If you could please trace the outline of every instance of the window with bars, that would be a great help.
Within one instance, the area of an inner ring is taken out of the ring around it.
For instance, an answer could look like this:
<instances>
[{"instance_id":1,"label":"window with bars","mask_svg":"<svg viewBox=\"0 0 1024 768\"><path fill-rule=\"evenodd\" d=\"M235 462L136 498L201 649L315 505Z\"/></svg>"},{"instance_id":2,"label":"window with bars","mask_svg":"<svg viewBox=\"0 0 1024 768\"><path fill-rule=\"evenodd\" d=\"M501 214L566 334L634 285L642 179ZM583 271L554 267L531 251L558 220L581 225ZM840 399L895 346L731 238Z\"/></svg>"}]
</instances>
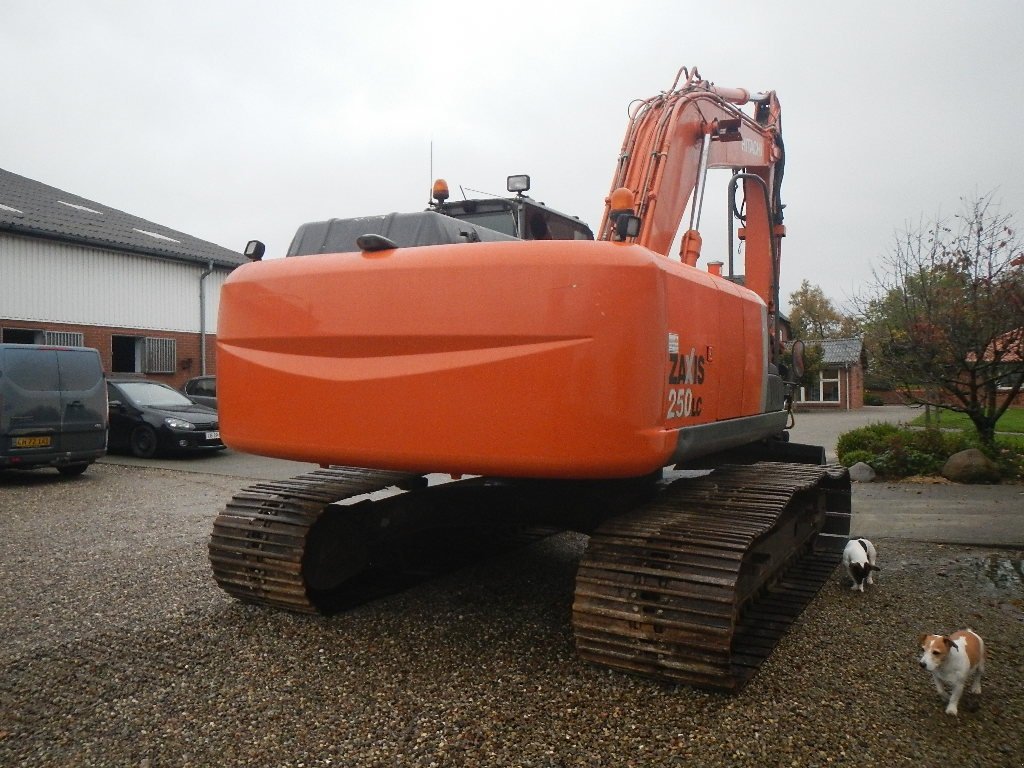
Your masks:
<instances>
[{"instance_id":1,"label":"window with bars","mask_svg":"<svg viewBox=\"0 0 1024 768\"><path fill-rule=\"evenodd\" d=\"M84 334L79 332L45 331L43 343L47 345L60 346L84 346Z\"/></svg>"},{"instance_id":2,"label":"window with bars","mask_svg":"<svg viewBox=\"0 0 1024 768\"><path fill-rule=\"evenodd\" d=\"M176 373L176 340L168 338L146 337L143 340L143 356L144 366L143 373Z\"/></svg>"}]
</instances>

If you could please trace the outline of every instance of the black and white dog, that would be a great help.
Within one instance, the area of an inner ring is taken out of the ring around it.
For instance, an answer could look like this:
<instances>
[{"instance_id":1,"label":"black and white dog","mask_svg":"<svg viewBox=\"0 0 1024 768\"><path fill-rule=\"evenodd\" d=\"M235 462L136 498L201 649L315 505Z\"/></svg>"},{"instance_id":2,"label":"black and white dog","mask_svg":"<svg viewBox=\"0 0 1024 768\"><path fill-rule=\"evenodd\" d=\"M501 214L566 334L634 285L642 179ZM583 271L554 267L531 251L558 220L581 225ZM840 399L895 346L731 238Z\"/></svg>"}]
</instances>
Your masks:
<instances>
[{"instance_id":1,"label":"black and white dog","mask_svg":"<svg viewBox=\"0 0 1024 768\"><path fill-rule=\"evenodd\" d=\"M851 589L863 592L865 582L869 585L873 584L872 572L881 569L876 564L877 553L875 547L868 539L858 538L849 541L843 552L843 563L853 583Z\"/></svg>"}]
</instances>

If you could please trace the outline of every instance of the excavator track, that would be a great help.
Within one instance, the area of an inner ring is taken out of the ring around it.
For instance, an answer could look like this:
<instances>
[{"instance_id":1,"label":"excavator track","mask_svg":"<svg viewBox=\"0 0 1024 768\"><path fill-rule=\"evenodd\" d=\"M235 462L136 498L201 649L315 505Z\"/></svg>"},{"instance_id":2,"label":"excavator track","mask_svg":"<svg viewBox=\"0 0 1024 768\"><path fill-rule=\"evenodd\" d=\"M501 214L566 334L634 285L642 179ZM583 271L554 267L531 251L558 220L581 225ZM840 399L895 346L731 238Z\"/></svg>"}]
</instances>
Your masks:
<instances>
[{"instance_id":1,"label":"excavator track","mask_svg":"<svg viewBox=\"0 0 1024 768\"><path fill-rule=\"evenodd\" d=\"M579 656L593 663L670 682L733 691L746 684L837 565L850 527L849 473L841 466L763 462L749 465L726 465L703 477L677 480L649 503L605 522L595 530L578 571L573 609L574 632Z\"/></svg>"},{"instance_id":2,"label":"excavator track","mask_svg":"<svg viewBox=\"0 0 1024 768\"><path fill-rule=\"evenodd\" d=\"M236 494L215 521L209 545L209 557L216 582L225 591L242 601L307 613L323 612L329 592L363 567L365 555L358 550L363 537L345 535L359 532L336 530L344 524L345 515L324 515L329 506L346 499L376 492L392 487L405 489L425 485L425 480L419 475L345 467L324 469L279 482L256 483ZM314 526L326 526L335 529L316 536ZM355 538L349 552L342 551L349 543L345 538Z\"/></svg>"},{"instance_id":3,"label":"excavator track","mask_svg":"<svg viewBox=\"0 0 1024 768\"><path fill-rule=\"evenodd\" d=\"M836 566L850 528L849 476L844 467L807 464L763 462L720 467L707 476L677 480L658 489L654 479L605 484L517 483L476 478L429 488L421 475L343 467L320 470L284 481L256 483L235 495L215 521L208 549L216 584L238 600L296 612L329 613L372 597L382 583L410 569L408 541L431 561L467 530L472 537L465 548L478 553L542 524L591 532L590 543L578 570L572 620L579 655L592 663L668 681L731 691L744 686Z\"/></svg>"}]
</instances>

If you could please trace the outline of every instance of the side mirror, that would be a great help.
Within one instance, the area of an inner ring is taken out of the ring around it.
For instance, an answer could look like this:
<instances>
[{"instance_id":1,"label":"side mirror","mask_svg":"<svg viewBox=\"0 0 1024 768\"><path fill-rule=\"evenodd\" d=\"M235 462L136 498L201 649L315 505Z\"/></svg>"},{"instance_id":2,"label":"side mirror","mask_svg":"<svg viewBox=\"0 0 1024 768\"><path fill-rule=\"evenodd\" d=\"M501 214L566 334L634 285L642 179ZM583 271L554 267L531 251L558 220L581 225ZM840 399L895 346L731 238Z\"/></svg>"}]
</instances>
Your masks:
<instances>
[{"instance_id":1,"label":"side mirror","mask_svg":"<svg viewBox=\"0 0 1024 768\"><path fill-rule=\"evenodd\" d=\"M265 252L265 246L261 241L255 240L251 240L247 244L244 250L244 255L252 261L259 261L262 259Z\"/></svg>"},{"instance_id":2,"label":"side mirror","mask_svg":"<svg viewBox=\"0 0 1024 768\"><path fill-rule=\"evenodd\" d=\"M795 379L799 379L803 376L805 371L804 344L801 340L795 340L792 345L792 366Z\"/></svg>"}]
</instances>

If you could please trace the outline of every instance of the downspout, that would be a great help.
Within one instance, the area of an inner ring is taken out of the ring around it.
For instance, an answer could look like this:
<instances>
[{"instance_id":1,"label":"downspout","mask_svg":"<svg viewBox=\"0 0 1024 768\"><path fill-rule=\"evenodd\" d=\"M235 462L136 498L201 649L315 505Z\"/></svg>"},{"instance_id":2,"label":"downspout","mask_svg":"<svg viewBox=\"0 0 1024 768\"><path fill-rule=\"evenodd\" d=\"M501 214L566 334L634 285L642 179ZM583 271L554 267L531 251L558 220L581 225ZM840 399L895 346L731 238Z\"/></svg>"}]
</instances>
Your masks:
<instances>
[{"instance_id":1,"label":"downspout","mask_svg":"<svg viewBox=\"0 0 1024 768\"><path fill-rule=\"evenodd\" d=\"M213 272L213 263L210 259L206 269L202 272L199 283L200 323L200 356L201 360L200 369L200 375L206 375L206 337L207 333L206 328L206 295L204 281Z\"/></svg>"}]
</instances>

